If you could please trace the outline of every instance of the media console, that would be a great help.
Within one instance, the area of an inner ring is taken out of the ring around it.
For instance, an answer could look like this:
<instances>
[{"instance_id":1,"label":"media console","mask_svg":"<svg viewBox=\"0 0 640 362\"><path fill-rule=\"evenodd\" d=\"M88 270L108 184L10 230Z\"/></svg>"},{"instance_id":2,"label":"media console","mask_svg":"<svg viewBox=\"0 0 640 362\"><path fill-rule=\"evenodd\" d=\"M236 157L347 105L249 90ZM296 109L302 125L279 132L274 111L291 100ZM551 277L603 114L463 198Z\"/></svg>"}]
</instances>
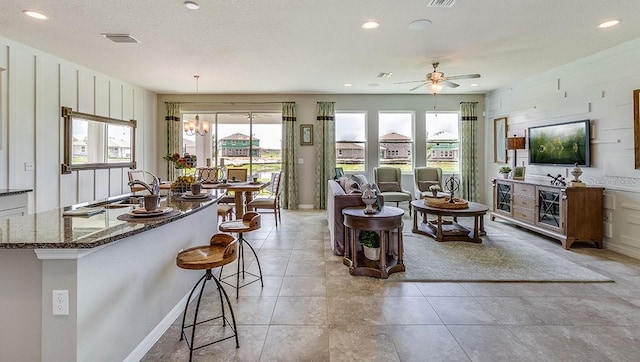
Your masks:
<instances>
[{"instance_id":1,"label":"media console","mask_svg":"<svg viewBox=\"0 0 640 362\"><path fill-rule=\"evenodd\" d=\"M593 242L599 248L603 247L603 187L572 187L545 185L514 180L492 179L493 191L493 210L490 217L492 221L497 217L506 220L533 231L559 240L565 249L571 248L572 244L577 241Z\"/></svg>"}]
</instances>

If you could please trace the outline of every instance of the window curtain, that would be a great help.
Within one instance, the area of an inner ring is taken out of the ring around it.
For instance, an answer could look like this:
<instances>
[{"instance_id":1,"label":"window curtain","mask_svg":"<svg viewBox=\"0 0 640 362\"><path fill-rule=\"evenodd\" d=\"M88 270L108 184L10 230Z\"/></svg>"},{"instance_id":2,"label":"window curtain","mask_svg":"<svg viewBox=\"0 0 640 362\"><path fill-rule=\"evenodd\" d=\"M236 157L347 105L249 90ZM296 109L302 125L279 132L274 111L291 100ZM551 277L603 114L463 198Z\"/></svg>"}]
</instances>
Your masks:
<instances>
[{"instance_id":1,"label":"window curtain","mask_svg":"<svg viewBox=\"0 0 640 362\"><path fill-rule=\"evenodd\" d=\"M477 156L478 151L477 146L477 141L478 137L476 108L477 102L461 102L461 115L459 129L461 130L460 135L460 194L461 198L471 201L478 201L478 189L479 191Z\"/></svg>"},{"instance_id":2,"label":"window curtain","mask_svg":"<svg viewBox=\"0 0 640 362\"><path fill-rule=\"evenodd\" d=\"M296 124L297 126L295 102L284 102L282 110L282 138L283 142L282 149L282 169L284 178L282 194L282 205L284 209L297 209L298 205L298 177L296 169Z\"/></svg>"},{"instance_id":3,"label":"window curtain","mask_svg":"<svg viewBox=\"0 0 640 362\"><path fill-rule=\"evenodd\" d=\"M326 196L328 184L328 180L333 178L335 170L335 117L334 102L317 102L317 116L314 135L314 144L316 156L316 163L314 193L314 209L326 209Z\"/></svg>"},{"instance_id":4,"label":"window curtain","mask_svg":"<svg viewBox=\"0 0 640 362\"><path fill-rule=\"evenodd\" d=\"M167 136L166 140L167 150L167 154L180 153L180 138L182 127L181 128L180 104L175 102L165 102L166 110L166 115L165 120L167 123ZM167 180L175 180L175 168L171 162L167 160Z\"/></svg>"}]
</instances>

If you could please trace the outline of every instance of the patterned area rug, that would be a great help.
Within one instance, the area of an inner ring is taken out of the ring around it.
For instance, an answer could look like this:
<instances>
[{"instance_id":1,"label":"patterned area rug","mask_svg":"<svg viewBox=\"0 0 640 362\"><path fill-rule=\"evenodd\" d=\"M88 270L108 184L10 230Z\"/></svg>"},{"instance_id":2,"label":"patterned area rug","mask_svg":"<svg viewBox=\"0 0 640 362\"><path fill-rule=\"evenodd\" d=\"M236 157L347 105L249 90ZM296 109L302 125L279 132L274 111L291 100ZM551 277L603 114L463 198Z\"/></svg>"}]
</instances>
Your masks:
<instances>
[{"instance_id":1,"label":"patterned area rug","mask_svg":"<svg viewBox=\"0 0 640 362\"><path fill-rule=\"evenodd\" d=\"M487 236L483 237L483 242L479 244L464 242L437 242L429 237L408 232L405 225L404 239L405 249L404 255L406 272L392 274L387 281L485 282L613 282L610 278L602 275L533 245L530 239L541 238L533 233L519 231L516 233L510 232L502 226L487 226ZM568 252L559 243L557 253Z\"/></svg>"}]
</instances>

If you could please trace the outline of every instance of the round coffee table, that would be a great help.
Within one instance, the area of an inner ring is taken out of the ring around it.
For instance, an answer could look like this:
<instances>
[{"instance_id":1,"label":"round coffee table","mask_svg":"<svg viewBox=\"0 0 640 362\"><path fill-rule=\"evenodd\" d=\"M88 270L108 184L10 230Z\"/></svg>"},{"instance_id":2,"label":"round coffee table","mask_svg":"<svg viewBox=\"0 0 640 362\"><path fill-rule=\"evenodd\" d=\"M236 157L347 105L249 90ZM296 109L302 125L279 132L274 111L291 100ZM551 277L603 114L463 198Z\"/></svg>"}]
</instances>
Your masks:
<instances>
[{"instance_id":1,"label":"round coffee table","mask_svg":"<svg viewBox=\"0 0 640 362\"><path fill-rule=\"evenodd\" d=\"M468 202L469 207L465 209L457 209L437 208L425 204L424 200L421 199L410 202L412 206L415 210L414 215L412 232L429 236L440 242L447 241L466 241L478 243L482 242L480 236L486 235L484 228L484 216L488 210L488 206L478 203L472 202ZM474 217L474 229L470 230L456 222L458 217ZM431 214L437 216L437 220L427 221L427 214ZM442 220L443 215L453 217L453 221ZM420 223L418 221L418 213L422 213L422 219Z\"/></svg>"}]
</instances>

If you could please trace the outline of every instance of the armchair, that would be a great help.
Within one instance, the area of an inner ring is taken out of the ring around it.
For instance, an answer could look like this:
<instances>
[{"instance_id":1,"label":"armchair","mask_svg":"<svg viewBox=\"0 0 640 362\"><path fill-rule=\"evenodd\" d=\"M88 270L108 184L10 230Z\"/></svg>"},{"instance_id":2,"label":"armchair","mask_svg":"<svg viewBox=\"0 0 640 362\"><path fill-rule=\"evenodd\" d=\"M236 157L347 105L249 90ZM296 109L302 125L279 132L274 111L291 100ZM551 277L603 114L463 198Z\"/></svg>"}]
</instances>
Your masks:
<instances>
[{"instance_id":1,"label":"armchair","mask_svg":"<svg viewBox=\"0 0 640 362\"><path fill-rule=\"evenodd\" d=\"M408 201L409 205L409 213L411 216L411 202L413 198L410 192L402 188L401 181L401 169L396 167L376 167L374 170L374 179L385 201L395 202L397 207L400 202Z\"/></svg>"},{"instance_id":2,"label":"armchair","mask_svg":"<svg viewBox=\"0 0 640 362\"><path fill-rule=\"evenodd\" d=\"M442 189L442 169L438 167L416 167L414 170L415 192L415 199L422 199L428 195L430 195L429 187L433 185L439 185Z\"/></svg>"}]
</instances>

